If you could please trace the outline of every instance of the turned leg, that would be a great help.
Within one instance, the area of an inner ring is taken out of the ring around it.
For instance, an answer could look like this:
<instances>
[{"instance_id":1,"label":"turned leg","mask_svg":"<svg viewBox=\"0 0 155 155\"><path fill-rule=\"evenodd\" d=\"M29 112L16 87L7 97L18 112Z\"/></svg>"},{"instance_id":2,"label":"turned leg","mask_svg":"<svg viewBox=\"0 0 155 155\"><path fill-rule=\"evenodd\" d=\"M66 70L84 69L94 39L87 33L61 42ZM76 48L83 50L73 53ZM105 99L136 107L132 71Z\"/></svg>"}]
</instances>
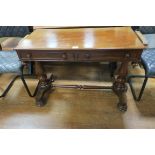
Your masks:
<instances>
[{"instance_id":1,"label":"turned leg","mask_svg":"<svg viewBox=\"0 0 155 155\"><path fill-rule=\"evenodd\" d=\"M50 93L51 88L51 84L53 81L52 76L48 79L44 69L41 63L42 62L35 62L35 67L36 75L38 76L39 80L39 84L38 91L36 97L36 102L37 106L44 106L46 104L48 97Z\"/></svg>"},{"instance_id":2,"label":"turned leg","mask_svg":"<svg viewBox=\"0 0 155 155\"><path fill-rule=\"evenodd\" d=\"M113 89L114 93L118 96L119 101L118 104L118 108L119 110L124 112L125 111L127 110L127 106L126 93L127 91L126 78L128 70L128 62L126 61L127 62L123 62L120 67L118 73L118 75L113 84Z\"/></svg>"}]
</instances>

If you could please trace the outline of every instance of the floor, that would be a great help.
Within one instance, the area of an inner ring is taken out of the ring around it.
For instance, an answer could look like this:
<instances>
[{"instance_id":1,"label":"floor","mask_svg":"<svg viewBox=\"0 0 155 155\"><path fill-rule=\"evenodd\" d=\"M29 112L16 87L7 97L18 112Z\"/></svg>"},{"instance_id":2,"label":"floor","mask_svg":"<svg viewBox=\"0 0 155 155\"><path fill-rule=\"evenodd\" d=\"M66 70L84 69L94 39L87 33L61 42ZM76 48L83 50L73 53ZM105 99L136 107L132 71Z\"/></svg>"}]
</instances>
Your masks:
<instances>
[{"instance_id":1,"label":"floor","mask_svg":"<svg viewBox=\"0 0 155 155\"><path fill-rule=\"evenodd\" d=\"M127 129L138 128L155 128L155 96L152 90L155 88L155 82L152 78L148 83L143 99L139 102L135 102L131 94L130 90L129 88L127 93L128 107L128 111L124 113L118 111L117 106L117 98L114 93L110 90L89 90L67 89L63 89L59 88L51 91L48 102L45 106L40 108L35 105L35 99L28 97L20 80L17 80L7 96L7 97L0 99L0 127L5 129L10 128L16 128L14 129L23 128L31 128L39 129L37 128L62 129L66 129L70 128L77 129L118 129L123 128ZM56 83L76 84L80 84L111 85L111 81L108 70L107 65L103 64L86 64L78 64L63 65L59 64L56 66L54 66L50 69L54 74L57 78ZM0 89L4 88L7 83L12 77L14 75L8 74L4 74L0 76L0 81L1 85ZM134 68L130 67L130 72L143 73L143 69L139 67ZM33 90L37 81L37 80L28 79L29 86L30 84ZM138 90L139 86L140 88L141 80L137 80L135 85Z\"/></svg>"}]
</instances>

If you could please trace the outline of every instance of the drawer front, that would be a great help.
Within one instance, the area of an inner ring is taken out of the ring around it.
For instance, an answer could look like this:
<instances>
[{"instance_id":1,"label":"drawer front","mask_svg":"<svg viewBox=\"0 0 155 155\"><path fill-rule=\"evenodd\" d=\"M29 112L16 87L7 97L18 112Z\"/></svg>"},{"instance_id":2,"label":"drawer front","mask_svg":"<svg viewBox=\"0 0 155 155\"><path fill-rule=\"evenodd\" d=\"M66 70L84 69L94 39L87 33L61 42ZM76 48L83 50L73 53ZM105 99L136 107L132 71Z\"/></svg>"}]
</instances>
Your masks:
<instances>
[{"instance_id":1,"label":"drawer front","mask_svg":"<svg viewBox=\"0 0 155 155\"><path fill-rule=\"evenodd\" d=\"M89 52L82 51L84 52L79 52L75 55L77 55L76 60L79 61L97 61L95 62L100 61L124 61L122 60L126 59L130 61L138 59L139 55L139 52L135 51L136 52L132 51L125 52L123 51L105 51L91 52L87 51Z\"/></svg>"},{"instance_id":2,"label":"drawer front","mask_svg":"<svg viewBox=\"0 0 155 155\"><path fill-rule=\"evenodd\" d=\"M135 61L139 59L142 51L141 50L129 51L117 50L119 51L114 50L92 51L79 51L75 50L77 51L17 51L19 58L24 61L57 61L72 62L76 61L77 62L91 62L110 61L124 61L125 59L129 61Z\"/></svg>"},{"instance_id":3,"label":"drawer front","mask_svg":"<svg viewBox=\"0 0 155 155\"><path fill-rule=\"evenodd\" d=\"M40 51L21 51L23 52L18 52L18 54L21 60L22 59L24 61L74 61L74 54L70 52L52 52L48 51L50 52Z\"/></svg>"}]
</instances>

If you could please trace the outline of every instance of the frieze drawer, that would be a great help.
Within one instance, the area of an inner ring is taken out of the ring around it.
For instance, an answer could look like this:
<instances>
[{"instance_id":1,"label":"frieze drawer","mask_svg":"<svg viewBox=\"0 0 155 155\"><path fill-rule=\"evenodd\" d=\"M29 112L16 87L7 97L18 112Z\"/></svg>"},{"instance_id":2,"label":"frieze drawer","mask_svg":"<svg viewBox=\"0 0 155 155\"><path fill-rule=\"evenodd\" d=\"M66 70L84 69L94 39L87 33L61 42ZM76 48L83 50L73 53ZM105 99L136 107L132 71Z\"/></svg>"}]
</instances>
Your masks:
<instances>
[{"instance_id":1,"label":"frieze drawer","mask_svg":"<svg viewBox=\"0 0 155 155\"><path fill-rule=\"evenodd\" d=\"M125 59L131 60L131 61L138 58L139 56L139 52L134 51L136 52L131 51L127 52L121 51L96 51L98 52L94 51L89 52L91 51L86 52L88 51L81 51L83 52L78 52L76 55L76 61L97 61L95 62L100 61L114 61L112 60L123 61Z\"/></svg>"},{"instance_id":2,"label":"frieze drawer","mask_svg":"<svg viewBox=\"0 0 155 155\"><path fill-rule=\"evenodd\" d=\"M34 60L39 61L45 60L43 61L47 60L48 62L49 60L52 61L74 61L74 54L69 52L62 52L58 51L60 52L40 51L42 52L38 51L35 52L31 51L26 51L21 53L17 51L18 54L21 60L22 59L24 61L33 61L31 60L36 61Z\"/></svg>"}]
</instances>

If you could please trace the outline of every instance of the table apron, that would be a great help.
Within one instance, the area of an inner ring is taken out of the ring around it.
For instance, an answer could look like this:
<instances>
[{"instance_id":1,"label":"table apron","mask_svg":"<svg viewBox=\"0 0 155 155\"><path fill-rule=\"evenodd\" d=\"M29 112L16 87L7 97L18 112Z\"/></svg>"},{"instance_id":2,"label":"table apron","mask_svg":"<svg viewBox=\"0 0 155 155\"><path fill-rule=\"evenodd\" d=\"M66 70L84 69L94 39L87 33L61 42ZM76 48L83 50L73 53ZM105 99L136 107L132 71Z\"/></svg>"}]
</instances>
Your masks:
<instances>
[{"instance_id":1,"label":"table apron","mask_svg":"<svg viewBox=\"0 0 155 155\"><path fill-rule=\"evenodd\" d=\"M42 61L61 62L92 62L111 61L125 61L123 60L132 61L136 61L140 59L140 57L142 50L101 50L93 51L89 50L77 51L41 51L43 50L36 51L27 50L23 51L18 50L20 51L17 51L19 57L21 61Z\"/></svg>"}]
</instances>

